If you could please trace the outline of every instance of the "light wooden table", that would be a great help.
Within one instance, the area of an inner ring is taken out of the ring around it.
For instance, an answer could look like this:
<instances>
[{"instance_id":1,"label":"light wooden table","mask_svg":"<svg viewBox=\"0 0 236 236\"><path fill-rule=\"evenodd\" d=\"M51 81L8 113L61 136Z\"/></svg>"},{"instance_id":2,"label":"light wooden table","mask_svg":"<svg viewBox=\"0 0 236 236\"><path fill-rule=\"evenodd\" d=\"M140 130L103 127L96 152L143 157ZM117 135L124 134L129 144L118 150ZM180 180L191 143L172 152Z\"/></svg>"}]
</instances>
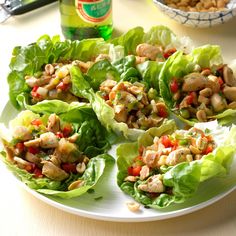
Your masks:
<instances>
[{"instance_id":1,"label":"light wooden table","mask_svg":"<svg viewBox=\"0 0 236 236\"><path fill-rule=\"evenodd\" d=\"M20 187L16 185L10 174L0 165L1 188L0 199L0 236L17 235L53 235L60 236L85 235L111 236L122 235L145 235L149 236L154 235L203 235L209 236L214 235L236 235L236 191L233 192L214 204L203 209L187 215L166 220L142 223L117 223L94 220L70 214L50 206L36 198ZM236 18L226 24L208 29L195 29L182 26L169 19L156 9L150 0L114 0L113 3L114 34L117 35L135 26L143 26L147 31L152 25L163 24L171 28L177 35L182 36L186 35L191 37L196 45L200 45L209 43L214 44L219 44L222 48L224 58L228 62L236 57ZM0 26L0 67L1 89L1 111L8 98L7 95L6 75L12 48L17 45L24 45L33 42L40 36L44 34L54 35L61 34L59 13L57 3L51 5L24 15L12 18Z\"/></svg>"}]
</instances>

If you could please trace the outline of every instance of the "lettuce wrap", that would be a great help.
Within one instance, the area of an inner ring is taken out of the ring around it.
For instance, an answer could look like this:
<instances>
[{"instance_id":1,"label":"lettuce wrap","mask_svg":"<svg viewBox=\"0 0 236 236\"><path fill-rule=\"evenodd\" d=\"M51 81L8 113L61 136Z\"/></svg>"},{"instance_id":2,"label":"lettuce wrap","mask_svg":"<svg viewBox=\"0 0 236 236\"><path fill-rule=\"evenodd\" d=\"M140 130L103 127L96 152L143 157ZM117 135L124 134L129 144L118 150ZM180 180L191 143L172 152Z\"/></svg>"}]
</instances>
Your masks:
<instances>
[{"instance_id":1,"label":"lettuce wrap","mask_svg":"<svg viewBox=\"0 0 236 236\"><path fill-rule=\"evenodd\" d=\"M163 208L168 206L173 203L181 203L192 197L202 182L214 177L225 177L229 172L235 150L236 138L236 128L234 125L230 128L221 126L215 121L197 124L190 130L177 130L174 121L171 120L159 127L150 129L140 136L137 142L120 144L117 149L117 159L118 169L117 182L122 191L131 196L137 201L151 208Z\"/></svg>"},{"instance_id":2,"label":"lettuce wrap","mask_svg":"<svg viewBox=\"0 0 236 236\"><path fill-rule=\"evenodd\" d=\"M13 49L12 56L9 67L10 67L10 72L8 76L9 92L10 101L11 101L15 108L19 109L24 108L17 102L18 95L24 95L28 104L33 104L46 98L50 100L54 98L67 101L69 102L77 100L78 95L75 83L80 81L68 81L68 76L70 76L70 69L71 63L77 64L82 63L82 67L88 61L95 59L98 55L103 54L107 55L111 53L113 58L119 58L123 56L123 47L114 47L107 43L102 39L99 38L95 39L88 39L80 41L71 41L69 40L61 41L59 36L55 36L51 38L47 35L42 35L36 42L26 46L18 46ZM56 92L53 90L51 95L46 97L46 93L48 93L57 86L55 85L59 85L56 90L64 92L57 96ZM48 88L47 84L51 77L55 79ZM67 76L67 82L62 80ZM38 87L45 87L42 89L38 90Z\"/></svg>"},{"instance_id":3,"label":"lettuce wrap","mask_svg":"<svg viewBox=\"0 0 236 236\"><path fill-rule=\"evenodd\" d=\"M25 110L19 113L16 118L10 121L8 129L1 123L0 133L2 142L5 148L5 152L2 152L1 158L13 173L23 182L31 188L41 193L67 198L77 197L85 193L94 186L102 175L104 171L108 171L109 167L114 164L114 160L107 152L111 146L111 137L101 125L91 107L87 104L73 103L69 104L62 101L44 101L32 106L28 105L31 110Z\"/></svg>"},{"instance_id":4,"label":"lettuce wrap","mask_svg":"<svg viewBox=\"0 0 236 236\"><path fill-rule=\"evenodd\" d=\"M179 119L192 126L196 122L203 122L217 119L222 124L232 123L234 121L236 113L236 97L232 96L232 95L236 89L236 79L230 67L223 63L220 47L215 45L206 45L195 49L190 54L186 55L182 52L178 52L168 58L161 70L159 80L160 93L166 104L169 108Z\"/></svg>"}]
</instances>

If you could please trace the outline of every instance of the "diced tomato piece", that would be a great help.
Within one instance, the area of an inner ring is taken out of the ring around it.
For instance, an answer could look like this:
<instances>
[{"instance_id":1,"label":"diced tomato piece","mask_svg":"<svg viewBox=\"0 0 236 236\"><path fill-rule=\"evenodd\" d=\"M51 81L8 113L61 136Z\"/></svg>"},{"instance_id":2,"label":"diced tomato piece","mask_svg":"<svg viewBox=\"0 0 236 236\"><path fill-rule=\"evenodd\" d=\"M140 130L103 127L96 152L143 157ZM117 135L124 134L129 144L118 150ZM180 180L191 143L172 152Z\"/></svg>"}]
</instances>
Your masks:
<instances>
[{"instance_id":1,"label":"diced tomato piece","mask_svg":"<svg viewBox=\"0 0 236 236\"><path fill-rule=\"evenodd\" d=\"M188 105L192 104L194 100L195 96L195 93L193 92L189 92L191 93L187 96L186 100L187 99L186 101Z\"/></svg>"},{"instance_id":2,"label":"diced tomato piece","mask_svg":"<svg viewBox=\"0 0 236 236\"><path fill-rule=\"evenodd\" d=\"M77 173L76 168L76 164L74 163L63 163L61 166L63 170L69 173L72 172L73 173Z\"/></svg>"},{"instance_id":3,"label":"diced tomato piece","mask_svg":"<svg viewBox=\"0 0 236 236\"><path fill-rule=\"evenodd\" d=\"M167 136L169 135L165 135L161 137L161 142L165 147L166 148L174 146L172 144L172 143L171 139Z\"/></svg>"},{"instance_id":4,"label":"diced tomato piece","mask_svg":"<svg viewBox=\"0 0 236 236\"><path fill-rule=\"evenodd\" d=\"M218 82L220 86L221 88L224 83L223 79L220 77L218 77Z\"/></svg>"},{"instance_id":5,"label":"diced tomato piece","mask_svg":"<svg viewBox=\"0 0 236 236\"><path fill-rule=\"evenodd\" d=\"M172 93L176 93L178 91L179 87L178 83L176 79L173 79L170 84L170 89Z\"/></svg>"},{"instance_id":6,"label":"diced tomato piece","mask_svg":"<svg viewBox=\"0 0 236 236\"><path fill-rule=\"evenodd\" d=\"M127 172L128 170L128 175L133 175L133 167L131 166L129 168L128 166Z\"/></svg>"},{"instance_id":7,"label":"diced tomato piece","mask_svg":"<svg viewBox=\"0 0 236 236\"><path fill-rule=\"evenodd\" d=\"M35 119L32 121L31 122L32 125L34 125L38 126L42 124L42 123L41 119L37 118L38 119Z\"/></svg>"},{"instance_id":8,"label":"diced tomato piece","mask_svg":"<svg viewBox=\"0 0 236 236\"><path fill-rule=\"evenodd\" d=\"M37 91L39 87L40 86L34 86L31 92L32 97L35 98L40 98L41 96L41 95L37 93Z\"/></svg>"},{"instance_id":9,"label":"diced tomato piece","mask_svg":"<svg viewBox=\"0 0 236 236\"><path fill-rule=\"evenodd\" d=\"M63 139L63 133L61 132L57 132L56 134L57 138L61 139L62 137Z\"/></svg>"},{"instance_id":10,"label":"diced tomato piece","mask_svg":"<svg viewBox=\"0 0 236 236\"><path fill-rule=\"evenodd\" d=\"M25 170L31 173L33 173L36 167L37 166L33 163L31 163L27 164L24 168Z\"/></svg>"},{"instance_id":11,"label":"diced tomato piece","mask_svg":"<svg viewBox=\"0 0 236 236\"><path fill-rule=\"evenodd\" d=\"M166 118L168 115L167 109L163 106L164 107L160 107L158 111L158 116Z\"/></svg>"},{"instance_id":12,"label":"diced tomato piece","mask_svg":"<svg viewBox=\"0 0 236 236\"><path fill-rule=\"evenodd\" d=\"M63 131L62 129L63 137L69 137L72 131L73 130L71 125L67 124L68 125L64 126Z\"/></svg>"},{"instance_id":13,"label":"diced tomato piece","mask_svg":"<svg viewBox=\"0 0 236 236\"><path fill-rule=\"evenodd\" d=\"M20 142L16 144L16 147L20 153L21 152L24 151L24 146L25 148L24 143Z\"/></svg>"},{"instance_id":14,"label":"diced tomato piece","mask_svg":"<svg viewBox=\"0 0 236 236\"><path fill-rule=\"evenodd\" d=\"M138 165L138 166L133 167L133 176L139 176L140 174L140 173L142 166Z\"/></svg>"},{"instance_id":15,"label":"diced tomato piece","mask_svg":"<svg viewBox=\"0 0 236 236\"><path fill-rule=\"evenodd\" d=\"M56 86L56 90L57 89L64 91L68 89L70 85L68 84L66 84L62 82L61 82Z\"/></svg>"},{"instance_id":16,"label":"diced tomato piece","mask_svg":"<svg viewBox=\"0 0 236 236\"><path fill-rule=\"evenodd\" d=\"M139 176L140 174L140 173L142 166L138 165L134 167L132 166L128 167L128 175L135 176Z\"/></svg>"},{"instance_id":17,"label":"diced tomato piece","mask_svg":"<svg viewBox=\"0 0 236 236\"><path fill-rule=\"evenodd\" d=\"M37 92L37 91L39 87L40 86L34 86L32 90L32 92Z\"/></svg>"},{"instance_id":18,"label":"diced tomato piece","mask_svg":"<svg viewBox=\"0 0 236 236\"><path fill-rule=\"evenodd\" d=\"M202 153L206 155L207 155L207 154L212 152L213 151L213 147L210 145L208 145L204 152Z\"/></svg>"},{"instance_id":19,"label":"diced tomato piece","mask_svg":"<svg viewBox=\"0 0 236 236\"><path fill-rule=\"evenodd\" d=\"M36 178L42 178L43 177L42 170L37 167L36 167L34 171L33 172Z\"/></svg>"},{"instance_id":20,"label":"diced tomato piece","mask_svg":"<svg viewBox=\"0 0 236 236\"><path fill-rule=\"evenodd\" d=\"M165 59L169 58L171 55L177 51L176 48L172 48L168 50L163 54L163 55Z\"/></svg>"},{"instance_id":21,"label":"diced tomato piece","mask_svg":"<svg viewBox=\"0 0 236 236\"><path fill-rule=\"evenodd\" d=\"M28 151L33 154L34 154L34 155L39 153L40 149L39 151L39 148L35 147L28 147Z\"/></svg>"}]
</instances>

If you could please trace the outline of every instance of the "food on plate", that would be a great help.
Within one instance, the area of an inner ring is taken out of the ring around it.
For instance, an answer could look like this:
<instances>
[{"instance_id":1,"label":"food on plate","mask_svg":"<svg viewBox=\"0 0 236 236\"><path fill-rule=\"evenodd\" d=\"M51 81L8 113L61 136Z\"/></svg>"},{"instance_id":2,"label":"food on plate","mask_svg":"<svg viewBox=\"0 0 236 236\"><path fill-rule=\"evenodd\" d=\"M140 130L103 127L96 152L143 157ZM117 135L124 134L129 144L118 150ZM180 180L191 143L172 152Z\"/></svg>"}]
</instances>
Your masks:
<instances>
[{"instance_id":1,"label":"food on plate","mask_svg":"<svg viewBox=\"0 0 236 236\"><path fill-rule=\"evenodd\" d=\"M61 42L58 36L50 38L47 34L39 38L36 42L26 46L18 46L13 49L10 65L10 72L8 76L9 92L10 100L14 106L18 109L24 108L22 104L18 101L18 96L25 96L27 104L31 105L43 100L50 99L59 99L67 102L78 101L84 101L84 97L81 94L78 88L79 81L76 80L71 73L71 67L77 66L88 81L92 79L88 72L93 65L100 61L106 60L115 64L125 56L133 55L135 61L135 65L148 61L152 62L165 60L177 50L184 48L187 50L188 40L180 40L169 28L162 26L157 26L145 33L142 27L137 27L122 36L106 42L102 38L88 39L77 41L66 40ZM135 69L127 68L125 64L123 68L118 67L117 70L123 74L130 74ZM102 70L104 68L94 67L98 70ZM103 77L107 75L103 71Z\"/></svg>"},{"instance_id":2,"label":"food on plate","mask_svg":"<svg viewBox=\"0 0 236 236\"><path fill-rule=\"evenodd\" d=\"M206 45L192 50L189 39L179 38L169 29L163 26L155 26L145 33L142 27L137 27L118 37L105 42L103 39L89 39L78 41L68 40L61 42L58 36L51 38L45 34L34 43L24 47L16 47L13 51L8 78L10 100L16 109L26 109L9 123L9 130L1 123L0 134L5 150L2 154L3 161L19 178L31 188L41 193L67 198L80 196L92 188L113 163L113 158L107 153L113 143L130 140L136 142L120 144L116 150L118 169L117 181L120 188L140 203L130 202L126 206L133 212L139 211L141 203L151 208L162 208L174 203L184 202L195 194L200 183L211 178L226 175L229 171L236 144L236 126L225 127L218 124L231 124L236 114L236 78L230 66L223 63L220 48L214 45ZM177 125L183 126L182 121L192 126L187 130L177 129ZM169 118L173 116L180 119L177 124Z\"/></svg>"},{"instance_id":3,"label":"food on plate","mask_svg":"<svg viewBox=\"0 0 236 236\"><path fill-rule=\"evenodd\" d=\"M71 77L70 69L72 65L77 66L83 71L87 70L91 63L104 54L109 54L110 44L105 42L103 39L90 39L79 41L69 41L71 40L60 41L59 36L51 37L44 35L37 40L36 42L26 46L18 46L13 49L10 65L10 72L8 76L9 92L10 100L14 106L18 109L24 108L22 104L18 101L18 96L23 96L26 98L27 104L33 104L46 99L60 99L69 102L78 100L82 101L77 93L77 84L80 81L75 81L73 77ZM116 48L112 46L112 50L115 52Z\"/></svg>"},{"instance_id":4,"label":"food on plate","mask_svg":"<svg viewBox=\"0 0 236 236\"><path fill-rule=\"evenodd\" d=\"M9 123L9 131L2 125L1 132L1 138L7 155L3 159L10 169L24 182L30 187L42 193L68 198L78 196L84 193L90 188L94 186L105 170L105 166L109 163L112 163L112 157L105 153L110 147L110 143L105 137L107 133L97 120L91 108L86 105L80 106L72 106L67 104L68 108L67 113L58 115L55 113L40 115L29 110L25 110L18 114L18 116ZM38 103L33 109L42 111L42 106L53 106L53 102L45 102L42 104ZM86 119L90 116L89 120Z\"/></svg>"},{"instance_id":5,"label":"food on plate","mask_svg":"<svg viewBox=\"0 0 236 236\"><path fill-rule=\"evenodd\" d=\"M235 125L230 128L221 126L215 121L197 124L189 130L177 130L174 121L170 121L157 128L150 129L140 136L137 142L121 144L117 149L118 162L118 171L117 180L121 190L130 195L139 202L150 207L157 208L166 207L172 203L180 203L185 201L194 195L200 183L210 178L217 176L223 176L227 174L229 170L235 150L234 146L236 142L235 134L236 130Z\"/></svg>"},{"instance_id":6,"label":"food on plate","mask_svg":"<svg viewBox=\"0 0 236 236\"><path fill-rule=\"evenodd\" d=\"M229 2L229 0L164 0L164 2L167 6L181 10L185 11L196 12L208 12L223 11L227 9L227 5Z\"/></svg>"},{"instance_id":7,"label":"food on plate","mask_svg":"<svg viewBox=\"0 0 236 236\"><path fill-rule=\"evenodd\" d=\"M154 91L152 88L148 91L146 91L144 84L138 82L132 83L126 81L122 82L118 82L108 79L101 83L99 91L101 95L104 99L108 105L114 109L115 117L114 117L117 122L123 122L127 124L129 128L143 129L145 130L149 128L159 126L168 115L168 112L166 106L163 102L159 101L155 101L155 96L152 95Z\"/></svg>"},{"instance_id":8,"label":"food on plate","mask_svg":"<svg viewBox=\"0 0 236 236\"><path fill-rule=\"evenodd\" d=\"M159 78L161 95L168 106L177 116L187 123L192 124L195 122L204 122L216 119L223 123L227 123L231 118L235 117L236 111L236 97L234 96L236 89L236 79L231 68L226 64L221 61L219 47L210 45L194 49L192 53L187 56L177 52L172 58L170 57L163 67Z\"/></svg>"}]
</instances>

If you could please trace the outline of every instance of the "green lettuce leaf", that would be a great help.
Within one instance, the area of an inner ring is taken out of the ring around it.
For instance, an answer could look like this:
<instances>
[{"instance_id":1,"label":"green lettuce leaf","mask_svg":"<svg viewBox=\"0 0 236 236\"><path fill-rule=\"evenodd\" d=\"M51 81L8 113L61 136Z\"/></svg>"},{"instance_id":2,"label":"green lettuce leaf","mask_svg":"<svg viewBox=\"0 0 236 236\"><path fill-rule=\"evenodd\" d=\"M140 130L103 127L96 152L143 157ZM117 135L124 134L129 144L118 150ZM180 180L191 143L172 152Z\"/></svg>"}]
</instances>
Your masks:
<instances>
[{"instance_id":1,"label":"green lettuce leaf","mask_svg":"<svg viewBox=\"0 0 236 236\"><path fill-rule=\"evenodd\" d=\"M60 41L60 36L55 36L51 38L47 35L42 35L36 42L26 46L18 46L13 49L12 56L9 67L10 67L10 72L7 79L9 86L9 94L10 100L15 107L15 108L20 109L22 104L19 104L17 100L17 96L23 93L26 97L29 96L30 89L25 82L24 76L29 75L33 75L39 71L41 71L44 65L50 63L57 62L60 60L64 61L69 60L73 60L77 59L83 61L87 61L92 59L90 58L94 58L101 53L109 53L110 44L106 43L103 39L87 39L79 41L69 41L71 40ZM76 89L76 85L72 83L72 94Z\"/></svg>"},{"instance_id":2,"label":"green lettuce leaf","mask_svg":"<svg viewBox=\"0 0 236 236\"><path fill-rule=\"evenodd\" d=\"M85 193L90 189L94 187L105 171L109 171L110 167L114 164L114 160L110 155L106 154L102 154L100 155L95 157L91 159L85 171L82 176L78 178L78 180L82 180L85 184L79 188L67 191L63 191L47 189L37 189L37 191L44 194L57 196L63 198L69 198L76 197L80 196Z\"/></svg>"},{"instance_id":3,"label":"green lettuce leaf","mask_svg":"<svg viewBox=\"0 0 236 236\"><path fill-rule=\"evenodd\" d=\"M180 51L175 53L171 56L168 59L164 64L160 72L159 79L159 84L160 94L171 111L172 109L174 113L176 102L173 97L173 94L170 89L170 83L173 78L181 78L190 73L193 72L195 66L199 65L203 68L209 68L217 64L221 64L222 62L221 50L219 46L213 45L204 45L204 46L196 48L192 50L191 54L186 55ZM223 125L231 122L235 119L236 113L236 109L228 109L214 116L210 116L209 118L216 119ZM192 126L197 122L197 119L185 119L179 115L175 114L177 118L186 123Z\"/></svg>"},{"instance_id":4,"label":"green lettuce leaf","mask_svg":"<svg viewBox=\"0 0 236 236\"><path fill-rule=\"evenodd\" d=\"M139 202L153 208L163 208L168 206L173 203L181 203L194 196L201 183L214 177L224 177L229 173L235 151L236 137L236 127L234 124L231 128L219 126L217 122L198 123L195 127L203 129L207 128L217 144L217 148L211 153L202 157L202 159L190 162L183 162L173 166L168 167L163 173L163 181L164 185L172 189L172 194L163 193L155 198L151 198L136 187L142 181L138 179L135 183L126 181L123 180L128 176L128 168L139 154L138 149L142 146L146 147L152 144L155 136L159 137L164 134L171 134L176 128L174 121L169 121L160 127L149 130L139 137L138 141L131 143L120 144L117 149L117 163L118 167L117 182L122 191L131 196Z\"/></svg>"},{"instance_id":5,"label":"green lettuce leaf","mask_svg":"<svg viewBox=\"0 0 236 236\"><path fill-rule=\"evenodd\" d=\"M65 181L55 181L46 177L40 178L35 178L33 174L19 168L15 165L3 155L3 160L12 171L26 184L31 188L46 194L49 194L66 198L79 196L95 185L105 169L106 165L113 162L113 158L105 153L110 149L115 139L115 135L108 133L98 120L94 112L89 104L75 102L70 104L57 100L46 101L46 100L32 106L26 105L29 110L25 110L19 113L16 118L9 122L9 127L8 131L2 123L0 127L0 136L6 146L10 144L13 139L12 137L8 138L15 126L24 126L29 128L32 126L31 121L41 117L43 122L46 121L48 116L52 113L56 113L60 118L62 122L73 124L74 132L78 133L79 137L76 141L80 152L81 152L91 159L90 160L86 170L82 176L79 173L70 175ZM75 190L68 191L68 186L73 182L78 180L82 179L84 182L84 186ZM9 135L5 135L6 130Z\"/></svg>"}]
</instances>

